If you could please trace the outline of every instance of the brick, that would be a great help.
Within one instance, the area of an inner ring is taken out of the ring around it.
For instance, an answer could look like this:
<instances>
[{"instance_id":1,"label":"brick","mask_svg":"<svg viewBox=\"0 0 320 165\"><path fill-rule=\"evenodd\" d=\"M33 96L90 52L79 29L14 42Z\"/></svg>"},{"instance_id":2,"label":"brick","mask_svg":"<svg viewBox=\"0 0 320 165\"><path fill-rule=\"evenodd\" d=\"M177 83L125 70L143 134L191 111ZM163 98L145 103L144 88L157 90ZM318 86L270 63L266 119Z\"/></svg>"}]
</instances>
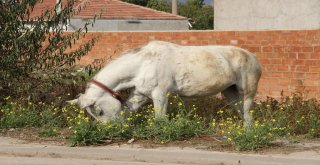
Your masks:
<instances>
[{"instance_id":1,"label":"brick","mask_svg":"<svg viewBox=\"0 0 320 165\"><path fill-rule=\"evenodd\" d=\"M280 98L281 96L281 91L273 91L272 90L271 95L276 98Z\"/></svg>"},{"instance_id":2,"label":"brick","mask_svg":"<svg viewBox=\"0 0 320 165\"><path fill-rule=\"evenodd\" d=\"M295 65L304 65L305 64L305 60L292 60L292 64Z\"/></svg>"},{"instance_id":3,"label":"brick","mask_svg":"<svg viewBox=\"0 0 320 165\"><path fill-rule=\"evenodd\" d=\"M313 47L302 47L302 52L313 52Z\"/></svg>"},{"instance_id":4,"label":"brick","mask_svg":"<svg viewBox=\"0 0 320 165\"><path fill-rule=\"evenodd\" d=\"M259 46L249 46L247 49L251 52L257 53L261 52L261 47Z\"/></svg>"},{"instance_id":5,"label":"brick","mask_svg":"<svg viewBox=\"0 0 320 165\"><path fill-rule=\"evenodd\" d=\"M289 59L282 59L282 64L285 65L291 65L293 62L293 60Z\"/></svg>"},{"instance_id":6,"label":"brick","mask_svg":"<svg viewBox=\"0 0 320 165\"><path fill-rule=\"evenodd\" d=\"M262 47L262 52L273 52L273 47L269 46L265 47Z\"/></svg>"},{"instance_id":7,"label":"brick","mask_svg":"<svg viewBox=\"0 0 320 165\"><path fill-rule=\"evenodd\" d=\"M283 73L283 77L286 78L293 78L294 77L294 73L290 72L285 72L287 73Z\"/></svg>"},{"instance_id":8,"label":"brick","mask_svg":"<svg viewBox=\"0 0 320 165\"><path fill-rule=\"evenodd\" d=\"M320 59L320 51L319 53L315 53L310 55L310 58L313 59Z\"/></svg>"},{"instance_id":9,"label":"brick","mask_svg":"<svg viewBox=\"0 0 320 165\"><path fill-rule=\"evenodd\" d=\"M309 70L309 66L297 66L296 69L296 71L301 72L308 72Z\"/></svg>"},{"instance_id":10,"label":"brick","mask_svg":"<svg viewBox=\"0 0 320 165\"><path fill-rule=\"evenodd\" d=\"M290 59L297 59L298 57L297 53L290 53L289 56Z\"/></svg>"},{"instance_id":11,"label":"brick","mask_svg":"<svg viewBox=\"0 0 320 165\"><path fill-rule=\"evenodd\" d=\"M312 72L320 72L320 66L310 66L309 71Z\"/></svg>"},{"instance_id":12,"label":"brick","mask_svg":"<svg viewBox=\"0 0 320 165\"><path fill-rule=\"evenodd\" d=\"M290 83L290 79L283 79L279 80L279 85L286 86L284 85L289 85Z\"/></svg>"},{"instance_id":13,"label":"brick","mask_svg":"<svg viewBox=\"0 0 320 165\"><path fill-rule=\"evenodd\" d=\"M276 52L282 52L280 53L285 52L286 52L286 47L282 46L275 46L273 48L275 53Z\"/></svg>"},{"instance_id":14,"label":"brick","mask_svg":"<svg viewBox=\"0 0 320 165\"><path fill-rule=\"evenodd\" d=\"M315 79L320 80L320 73L306 73L305 76L306 79L311 79L311 80Z\"/></svg>"},{"instance_id":15,"label":"brick","mask_svg":"<svg viewBox=\"0 0 320 165\"><path fill-rule=\"evenodd\" d=\"M304 85L307 86L318 86L319 85L318 81L319 82L318 80L313 80L308 79L304 80Z\"/></svg>"},{"instance_id":16,"label":"brick","mask_svg":"<svg viewBox=\"0 0 320 165\"><path fill-rule=\"evenodd\" d=\"M281 64L282 63L282 59L278 58L279 59L270 59L270 63L273 64Z\"/></svg>"},{"instance_id":17,"label":"brick","mask_svg":"<svg viewBox=\"0 0 320 165\"><path fill-rule=\"evenodd\" d=\"M269 71L277 71L277 69L278 69L276 65L269 65L265 66L266 70Z\"/></svg>"},{"instance_id":18,"label":"brick","mask_svg":"<svg viewBox=\"0 0 320 165\"><path fill-rule=\"evenodd\" d=\"M305 78L305 73L293 73L294 77L294 78L303 79Z\"/></svg>"},{"instance_id":19,"label":"brick","mask_svg":"<svg viewBox=\"0 0 320 165\"><path fill-rule=\"evenodd\" d=\"M305 65L310 66L319 66L320 64L320 59L308 59L310 60L305 60Z\"/></svg>"},{"instance_id":20,"label":"brick","mask_svg":"<svg viewBox=\"0 0 320 165\"><path fill-rule=\"evenodd\" d=\"M289 71L289 66L283 65L279 65L278 67L278 71Z\"/></svg>"},{"instance_id":21,"label":"brick","mask_svg":"<svg viewBox=\"0 0 320 165\"><path fill-rule=\"evenodd\" d=\"M283 45L286 44L286 40L275 40L275 44L279 45Z\"/></svg>"},{"instance_id":22,"label":"brick","mask_svg":"<svg viewBox=\"0 0 320 165\"><path fill-rule=\"evenodd\" d=\"M258 61L262 64L270 64L270 63L269 59L261 59Z\"/></svg>"},{"instance_id":23,"label":"brick","mask_svg":"<svg viewBox=\"0 0 320 165\"><path fill-rule=\"evenodd\" d=\"M271 72L271 77L277 77L282 78L283 77L283 73L279 72Z\"/></svg>"},{"instance_id":24,"label":"brick","mask_svg":"<svg viewBox=\"0 0 320 165\"><path fill-rule=\"evenodd\" d=\"M305 90L308 91L315 91L319 88L316 86L305 86Z\"/></svg>"},{"instance_id":25,"label":"brick","mask_svg":"<svg viewBox=\"0 0 320 165\"><path fill-rule=\"evenodd\" d=\"M298 59L310 59L310 56L312 55L305 53L299 53L298 55Z\"/></svg>"}]
</instances>

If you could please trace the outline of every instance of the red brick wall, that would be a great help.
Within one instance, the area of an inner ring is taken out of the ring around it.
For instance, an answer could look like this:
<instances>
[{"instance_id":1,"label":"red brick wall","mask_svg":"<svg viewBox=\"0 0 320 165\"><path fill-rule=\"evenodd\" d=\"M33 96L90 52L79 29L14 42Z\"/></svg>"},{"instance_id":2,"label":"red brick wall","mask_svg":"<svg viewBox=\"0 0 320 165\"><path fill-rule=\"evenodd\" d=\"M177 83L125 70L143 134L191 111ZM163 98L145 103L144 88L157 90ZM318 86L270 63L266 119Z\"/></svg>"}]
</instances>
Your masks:
<instances>
[{"instance_id":1,"label":"red brick wall","mask_svg":"<svg viewBox=\"0 0 320 165\"><path fill-rule=\"evenodd\" d=\"M98 36L99 40L89 55L83 58L79 63L86 64L91 62L97 58L104 58L115 57L123 51L146 43L151 40L162 40L184 45L235 45L246 49L256 54L263 67L263 74L259 86L258 96L265 97L265 96L280 97L282 90L284 95L289 95L293 93L302 93L305 97L312 98L316 98L320 99L320 30L305 30L301 31L229 31L225 32L221 31L194 31L172 32L112 32L90 33L89 36Z\"/></svg>"}]
</instances>

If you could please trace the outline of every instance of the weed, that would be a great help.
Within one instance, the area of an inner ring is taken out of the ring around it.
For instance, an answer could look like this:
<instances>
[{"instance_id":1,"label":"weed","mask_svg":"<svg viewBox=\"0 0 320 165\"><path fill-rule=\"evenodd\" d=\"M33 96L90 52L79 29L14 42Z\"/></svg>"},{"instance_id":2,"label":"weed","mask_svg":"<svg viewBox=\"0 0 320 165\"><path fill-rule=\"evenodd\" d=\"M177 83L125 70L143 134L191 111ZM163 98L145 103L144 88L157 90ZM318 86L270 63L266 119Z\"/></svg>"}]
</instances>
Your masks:
<instances>
[{"instance_id":1,"label":"weed","mask_svg":"<svg viewBox=\"0 0 320 165\"><path fill-rule=\"evenodd\" d=\"M168 117L162 117L149 119L146 125L141 125L134 129L134 133L133 136L138 138L145 139L155 140L156 142L165 143L169 142L170 141L179 140L191 137L205 133L207 130L205 123L197 116L193 116L192 118L189 116L182 114L178 114L178 115L171 119L170 121Z\"/></svg>"},{"instance_id":2,"label":"weed","mask_svg":"<svg viewBox=\"0 0 320 165\"><path fill-rule=\"evenodd\" d=\"M80 122L72 128L73 132L71 136L70 137L70 145L73 146L82 146L92 144L97 144L102 141L105 137L105 130L103 129L103 125L100 123L95 122L91 122L83 121L84 122Z\"/></svg>"}]
</instances>

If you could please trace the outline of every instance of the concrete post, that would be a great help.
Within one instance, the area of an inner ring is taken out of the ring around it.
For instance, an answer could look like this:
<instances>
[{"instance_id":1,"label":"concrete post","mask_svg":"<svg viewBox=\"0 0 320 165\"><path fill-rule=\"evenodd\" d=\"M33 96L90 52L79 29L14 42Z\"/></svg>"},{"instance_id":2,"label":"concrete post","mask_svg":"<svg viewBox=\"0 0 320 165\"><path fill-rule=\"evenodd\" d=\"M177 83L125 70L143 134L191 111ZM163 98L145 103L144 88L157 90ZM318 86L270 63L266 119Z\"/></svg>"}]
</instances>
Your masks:
<instances>
[{"instance_id":1,"label":"concrete post","mask_svg":"<svg viewBox=\"0 0 320 165\"><path fill-rule=\"evenodd\" d=\"M177 0L172 0L172 14L178 15L178 7Z\"/></svg>"}]
</instances>

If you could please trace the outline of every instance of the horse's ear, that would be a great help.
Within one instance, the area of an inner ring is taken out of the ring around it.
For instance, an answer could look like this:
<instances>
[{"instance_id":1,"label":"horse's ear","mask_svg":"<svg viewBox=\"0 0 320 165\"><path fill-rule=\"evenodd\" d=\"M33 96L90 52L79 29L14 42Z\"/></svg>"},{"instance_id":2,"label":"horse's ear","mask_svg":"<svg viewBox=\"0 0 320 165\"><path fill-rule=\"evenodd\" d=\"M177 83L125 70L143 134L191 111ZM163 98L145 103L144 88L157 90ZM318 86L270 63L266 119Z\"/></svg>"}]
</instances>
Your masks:
<instances>
[{"instance_id":1,"label":"horse's ear","mask_svg":"<svg viewBox=\"0 0 320 165\"><path fill-rule=\"evenodd\" d=\"M77 102L80 107L81 108L85 108L90 106L94 104L95 100L91 98L85 97L85 95L83 94L81 94L77 101Z\"/></svg>"}]
</instances>

